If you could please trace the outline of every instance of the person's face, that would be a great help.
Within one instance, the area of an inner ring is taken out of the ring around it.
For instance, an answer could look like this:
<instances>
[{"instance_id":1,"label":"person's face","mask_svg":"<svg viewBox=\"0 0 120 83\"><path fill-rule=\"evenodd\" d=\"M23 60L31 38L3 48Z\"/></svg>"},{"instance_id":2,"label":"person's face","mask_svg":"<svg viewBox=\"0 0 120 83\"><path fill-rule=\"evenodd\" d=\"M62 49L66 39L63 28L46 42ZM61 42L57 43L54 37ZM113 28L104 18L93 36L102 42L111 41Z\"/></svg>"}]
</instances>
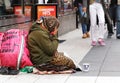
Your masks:
<instances>
[{"instance_id":1,"label":"person's face","mask_svg":"<svg viewBox=\"0 0 120 83\"><path fill-rule=\"evenodd\" d=\"M53 31L50 33L53 35L57 34L58 30L58 28L56 26Z\"/></svg>"}]
</instances>

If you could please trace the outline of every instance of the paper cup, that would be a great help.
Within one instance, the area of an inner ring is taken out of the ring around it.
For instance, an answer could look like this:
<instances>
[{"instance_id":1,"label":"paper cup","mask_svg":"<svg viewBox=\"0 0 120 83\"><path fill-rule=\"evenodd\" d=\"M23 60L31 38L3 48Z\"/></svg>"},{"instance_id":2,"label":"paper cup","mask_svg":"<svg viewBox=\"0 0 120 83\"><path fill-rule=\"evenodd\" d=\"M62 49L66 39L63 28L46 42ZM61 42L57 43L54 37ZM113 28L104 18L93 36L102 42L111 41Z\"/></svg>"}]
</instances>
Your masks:
<instances>
[{"instance_id":1,"label":"paper cup","mask_svg":"<svg viewBox=\"0 0 120 83\"><path fill-rule=\"evenodd\" d=\"M90 64L88 63L83 63L83 71L88 72L90 67Z\"/></svg>"}]
</instances>

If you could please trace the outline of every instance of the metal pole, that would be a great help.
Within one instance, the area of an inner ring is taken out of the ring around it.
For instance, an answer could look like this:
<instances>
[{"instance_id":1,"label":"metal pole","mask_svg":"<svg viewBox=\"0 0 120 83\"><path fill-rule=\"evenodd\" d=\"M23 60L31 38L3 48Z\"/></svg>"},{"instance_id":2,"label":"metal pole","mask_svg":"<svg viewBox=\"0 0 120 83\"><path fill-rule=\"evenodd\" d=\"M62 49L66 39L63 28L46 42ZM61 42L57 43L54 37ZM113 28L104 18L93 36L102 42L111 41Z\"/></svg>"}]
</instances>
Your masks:
<instances>
[{"instance_id":1,"label":"metal pole","mask_svg":"<svg viewBox=\"0 0 120 83\"><path fill-rule=\"evenodd\" d=\"M43 3L45 3L45 0L43 0Z\"/></svg>"},{"instance_id":2,"label":"metal pole","mask_svg":"<svg viewBox=\"0 0 120 83\"><path fill-rule=\"evenodd\" d=\"M24 9L25 11L25 7L24 0L21 0L21 4L22 10L22 14L26 13L25 12Z\"/></svg>"}]
</instances>

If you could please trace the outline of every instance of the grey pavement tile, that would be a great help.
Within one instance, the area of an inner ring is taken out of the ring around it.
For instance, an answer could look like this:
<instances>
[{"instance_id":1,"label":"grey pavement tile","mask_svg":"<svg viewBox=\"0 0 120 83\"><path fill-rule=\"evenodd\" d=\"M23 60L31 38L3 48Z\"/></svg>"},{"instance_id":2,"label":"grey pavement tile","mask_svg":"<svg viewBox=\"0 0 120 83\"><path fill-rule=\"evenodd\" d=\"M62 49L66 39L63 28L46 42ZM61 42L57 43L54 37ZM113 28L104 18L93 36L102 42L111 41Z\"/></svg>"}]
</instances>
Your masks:
<instances>
[{"instance_id":1,"label":"grey pavement tile","mask_svg":"<svg viewBox=\"0 0 120 83\"><path fill-rule=\"evenodd\" d=\"M30 74L26 73L28 74L24 73L23 74L13 75L0 75L0 83L49 83L47 82L52 83L64 83L66 79L71 75L69 74L59 74L45 75Z\"/></svg>"},{"instance_id":2,"label":"grey pavement tile","mask_svg":"<svg viewBox=\"0 0 120 83\"><path fill-rule=\"evenodd\" d=\"M113 42L109 45L111 48L111 49L114 48L120 48L119 41L120 43L120 41L115 40L118 42L111 41Z\"/></svg>"},{"instance_id":3,"label":"grey pavement tile","mask_svg":"<svg viewBox=\"0 0 120 83\"><path fill-rule=\"evenodd\" d=\"M98 72L79 72L81 73L76 73L71 75L66 81L65 83L95 83L95 82L97 78Z\"/></svg>"},{"instance_id":4,"label":"grey pavement tile","mask_svg":"<svg viewBox=\"0 0 120 83\"><path fill-rule=\"evenodd\" d=\"M113 40L111 46L114 47L119 47L120 46L119 41L120 43L120 40Z\"/></svg>"},{"instance_id":5,"label":"grey pavement tile","mask_svg":"<svg viewBox=\"0 0 120 83\"><path fill-rule=\"evenodd\" d=\"M113 72L118 71L116 72L120 71L120 61L116 60L117 61L113 60L112 61L108 60L110 61L105 61L105 62L102 67L101 69L102 73L104 71L115 71Z\"/></svg>"},{"instance_id":6,"label":"grey pavement tile","mask_svg":"<svg viewBox=\"0 0 120 83\"><path fill-rule=\"evenodd\" d=\"M80 64L82 66L83 63L89 63L90 64L90 71L100 71L101 67L103 65L103 63L106 57L107 57L106 54L107 54L108 47L107 48L105 46L104 49L101 47L98 48L96 47L96 48L93 48L90 50L90 52L87 53L87 55L82 59L82 61L80 62ZM97 50L100 49L100 51ZM92 52L95 52L95 53ZM104 49L106 49L104 50ZM96 53L96 54L95 54Z\"/></svg>"},{"instance_id":7,"label":"grey pavement tile","mask_svg":"<svg viewBox=\"0 0 120 83\"><path fill-rule=\"evenodd\" d=\"M98 51L100 52L92 51L93 50L89 51L86 55L85 58L89 57L100 56L106 55L104 54L107 52L103 51L105 52ZM101 54L102 54L103 55L101 55Z\"/></svg>"},{"instance_id":8,"label":"grey pavement tile","mask_svg":"<svg viewBox=\"0 0 120 83\"><path fill-rule=\"evenodd\" d=\"M120 50L116 49L111 49L108 51L108 55L113 55L114 54L115 55L120 54Z\"/></svg>"},{"instance_id":9,"label":"grey pavement tile","mask_svg":"<svg viewBox=\"0 0 120 83\"><path fill-rule=\"evenodd\" d=\"M68 77L72 74L56 74L52 75L41 75L38 80L37 80L33 83L65 83L66 79L68 79Z\"/></svg>"},{"instance_id":10,"label":"grey pavement tile","mask_svg":"<svg viewBox=\"0 0 120 83\"><path fill-rule=\"evenodd\" d=\"M118 55L119 54L115 55L117 54L113 54L111 55L107 55L106 60L105 58L105 62L106 62L110 61L108 62L112 61L113 62L114 61L119 62L120 60L120 54Z\"/></svg>"},{"instance_id":11,"label":"grey pavement tile","mask_svg":"<svg viewBox=\"0 0 120 83\"><path fill-rule=\"evenodd\" d=\"M120 72L114 71L116 72L110 71L108 72L101 72L99 73L99 77L104 76L105 76L108 77L106 76L113 77L120 77Z\"/></svg>"},{"instance_id":12,"label":"grey pavement tile","mask_svg":"<svg viewBox=\"0 0 120 83\"><path fill-rule=\"evenodd\" d=\"M4 83L9 80L13 77L14 77L16 76L6 75L0 75L0 83Z\"/></svg>"},{"instance_id":13,"label":"grey pavement tile","mask_svg":"<svg viewBox=\"0 0 120 83\"><path fill-rule=\"evenodd\" d=\"M107 50L108 52L109 47L107 46L96 46L94 47L88 52L86 56L93 55L91 56L101 55L102 53L102 55L106 54Z\"/></svg>"},{"instance_id":14,"label":"grey pavement tile","mask_svg":"<svg viewBox=\"0 0 120 83\"><path fill-rule=\"evenodd\" d=\"M95 83L120 83L120 76L115 77L117 76L99 76L96 81Z\"/></svg>"},{"instance_id":15,"label":"grey pavement tile","mask_svg":"<svg viewBox=\"0 0 120 83\"><path fill-rule=\"evenodd\" d=\"M102 53L104 52L95 53L97 52L94 53L93 51L91 51L88 53L87 54L83 59L83 60L87 60L85 59L89 60L87 59L94 60L95 59L96 60L103 59L105 57L106 53L107 52ZM90 54L90 52L91 52L91 53Z\"/></svg>"},{"instance_id":16,"label":"grey pavement tile","mask_svg":"<svg viewBox=\"0 0 120 83\"><path fill-rule=\"evenodd\" d=\"M13 75L9 76L12 77L8 79L3 81L2 83L34 83L39 77L39 75L32 74L28 74L24 73L26 74ZM1 77L4 78L4 76ZM1 82L0 81L0 83L1 83Z\"/></svg>"},{"instance_id":17,"label":"grey pavement tile","mask_svg":"<svg viewBox=\"0 0 120 83\"><path fill-rule=\"evenodd\" d=\"M114 43L113 45L113 43L110 45L109 52L112 53L116 54L120 52L120 45L117 45L120 43Z\"/></svg>"},{"instance_id":18,"label":"grey pavement tile","mask_svg":"<svg viewBox=\"0 0 120 83\"><path fill-rule=\"evenodd\" d=\"M108 52L108 55L107 53L108 57L112 57L111 58L115 56L120 56L120 53L118 52L119 53L115 52Z\"/></svg>"},{"instance_id":19,"label":"grey pavement tile","mask_svg":"<svg viewBox=\"0 0 120 83\"><path fill-rule=\"evenodd\" d=\"M99 71L90 71L86 72L82 71L83 72L78 72L70 75L70 77L79 76L77 77L82 76L88 77L91 76L98 76L99 75Z\"/></svg>"},{"instance_id":20,"label":"grey pavement tile","mask_svg":"<svg viewBox=\"0 0 120 83\"><path fill-rule=\"evenodd\" d=\"M110 46L113 48L120 48L119 41L120 43L120 41L115 40L118 42L112 42L112 44Z\"/></svg>"},{"instance_id":21,"label":"grey pavement tile","mask_svg":"<svg viewBox=\"0 0 120 83\"><path fill-rule=\"evenodd\" d=\"M87 57L80 62L84 62L97 63L102 63L104 59L104 57L96 56L89 58Z\"/></svg>"},{"instance_id":22,"label":"grey pavement tile","mask_svg":"<svg viewBox=\"0 0 120 83\"><path fill-rule=\"evenodd\" d=\"M120 71L120 55L107 55L106 59L105 60L101 70L104 71Z\"/></svg>"},{"instance_id":23,"label":"grey pavement tile","mask_svg":"<svg viewBox=\"0 0 120 83\"><path fill-rule=\"evenodd\" d=\"M98 54L91 54L84 57L81 62L91 62L98 63L102 63L105 57L106 57L105 54L100 53Z\"/></svg>"}]
</instances>

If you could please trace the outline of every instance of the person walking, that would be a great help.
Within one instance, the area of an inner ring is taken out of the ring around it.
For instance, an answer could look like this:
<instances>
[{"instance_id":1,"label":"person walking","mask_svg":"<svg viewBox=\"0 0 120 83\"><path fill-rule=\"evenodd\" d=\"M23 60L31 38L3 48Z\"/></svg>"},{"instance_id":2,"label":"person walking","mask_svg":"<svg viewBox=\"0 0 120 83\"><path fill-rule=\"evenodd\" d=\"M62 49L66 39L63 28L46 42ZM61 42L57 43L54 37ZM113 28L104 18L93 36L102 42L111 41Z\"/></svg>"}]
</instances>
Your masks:
<instances>
[{"instance_id":1,"label":"person walking","mask_svg":"<svg viewBox=\"0 0 120 83\"><path fill-rule=\"evenodd\" d=\"M107 29L108 33L107 37L110 38L111 38L114 33L113 28L113 16L110 14L113 13L109 10L111 10L110 7L110 2L112 1L108 0L105 0L104 4L103 2L102 4L105 14L105 22L107 25ZM114 15L114 17L115 17L115 16Z\"/></svg>"},{"instance_id":2,"label":"person walking","mask_svg":"<svg viewBox=\"0 0 120 83\"><path fill-rule=\"evenodd\" d=\"M104 38L104 34L105 30L104 29L105 19L105 15L102 4L105 2L102 0L83 0L84 11L88 10L87 9L86 6L89 5L90 20L90 24L91 28L90 27L91 31L91 40L92 40L91 44L92 46L96 46L97 45L97 41L99 45L104 46L105 44ZM97 15L98 17L98 27L97 24Z\"/></svg>"},{"instance_id":3,"label":"person walking","mask_svg":"<svg viewBox=\"0 0 120 83\"><path fill-rule=\"evenodd\" d=\"M113 21L113 26L115 30L116 28L116 12L117 4L117 0L110 0L110 6L109 7L110 15ZM114 13L113 14L113 12L114 12Z\"/></svg>"},{"instance_id":4,"label":"person walking","mask_svg":"<svg viewBox=\"0 0 120 83\"><path fill-rule=\"evenodd\" d=\"M0 15L5 15L14 13L13 12L13 7L12 9L10 0L0 0Z\"/></svg>"},{"instance_id":5,"label":"person walking","mask_svg":"<svg viewBox=\"0 0 120 83\"><path fill-rule=\"evenodd\" d=\"M89 30L90 30L89 23L88 19L86 19L88 15L88 13L84 12L83 9L83 0L75 0L74 2L74 6L77 11L78 9L78 13L81 21L79 22L81 22L82 30L83 35L82 38L89 38L90 37ZM86 22L85 23L85 21L86 21Z\"/></svg>"},{"instance_id":6,"label":"person walking","mask_svg":"<svg viewBox=\"0 0 120 83\"><path fill-rule=\"evenodd\" d=\"M120 0L117 0L117 4L116 13L116 23L117 27L116 32L116 38L119 39L120 39Z\"/></svg>"}]
</instances>

